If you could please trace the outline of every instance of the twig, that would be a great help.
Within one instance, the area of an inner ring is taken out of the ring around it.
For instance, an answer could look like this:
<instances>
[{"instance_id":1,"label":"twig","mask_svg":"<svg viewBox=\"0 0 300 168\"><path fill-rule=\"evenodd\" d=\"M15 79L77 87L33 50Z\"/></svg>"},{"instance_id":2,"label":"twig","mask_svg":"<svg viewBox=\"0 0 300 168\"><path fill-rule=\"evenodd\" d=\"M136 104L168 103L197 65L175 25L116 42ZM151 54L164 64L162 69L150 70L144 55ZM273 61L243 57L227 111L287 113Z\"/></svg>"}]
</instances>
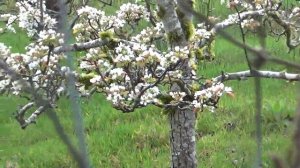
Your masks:
<instances>
[{"instance_id":1,"label":"twig","mask_svg":"<svg viewBox=\"0 0 300 168\"><path fill-rule=\"evenodd\" d=\"M238 15L239 21L239 28L241 33L243 44L246 45L246 37L245 37L246 35L242 27L242 21L240 13L237 7L235 5L235 9ZM252 70L251 64L249 58L248 53L246 48L245 47L243 48L247 63L249 70Z\"/></svg>"}]
</instances>

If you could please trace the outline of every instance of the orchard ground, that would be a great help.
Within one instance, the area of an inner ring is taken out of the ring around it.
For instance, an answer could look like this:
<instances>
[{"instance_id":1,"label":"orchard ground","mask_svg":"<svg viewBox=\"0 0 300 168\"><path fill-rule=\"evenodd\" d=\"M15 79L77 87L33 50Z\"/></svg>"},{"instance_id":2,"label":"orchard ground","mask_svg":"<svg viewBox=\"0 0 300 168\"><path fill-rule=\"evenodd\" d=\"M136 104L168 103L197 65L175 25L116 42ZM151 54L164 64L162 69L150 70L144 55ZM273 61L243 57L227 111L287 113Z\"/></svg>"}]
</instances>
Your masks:
<instances>
[{"instance_id":1,"label":"orchard ground","mask_svg":"<svg viewBox=\"0 0 300 168\"><path fill-rule=\"evenodd\" d=\"M89 99L82 99L81 103L83 107L86 136L91 161L94 167L124 167L128 168L143 167L169 167L169 128L167 117L157 107L151 107L140 109L133 113L125 114L113 109L104 96L95 95ZM255 99L253 79L243 81L233 81L224 83L232 87L235 93L235 97L225 96L221 98L218 109L214 112L204 111L198 114L197 125L197 155L200 167L250 167L254 165L256 152L255 133L255 111L254 107ZM45 114L41 116L36 125L29 126L26 130L22 130L12 115L23 100L19 98L2 95L0 99L0 166L4 167L10 164L22 167L76 167L76 164L68 153L66 147L58 137L51 122ZM299 83L270 79L262 79L263 93L263 109L262 113L263 119L263 161L264 167L271 167L273 155L286 159L290 158L289 154L292 149L293 122L299 90ZM216 56L214 62L203 62L199 67L199 74L209 78L220 75L221 71L232 72L246 70L247 66L243 50L236 47L219 37L216 41L215 48ZM268 38L267 47L274 55L295 62L300 62L300 49L288 53L284 41ZM75 139L72 123L72 116L68 101L62 98L56 110L68 134ZM0 38L0 42L4 42L8 45L13 47L12 50L22 52L28 41L23 34L2 34ZM281 71L296 72L292 69L268 63L262 69ZM253 35L247 35L247 42L256 45L257 41ZM228 29L229 34L235 32L235 38L242 39L238 34L238 29Z\"/></svg>"}]
</instances>

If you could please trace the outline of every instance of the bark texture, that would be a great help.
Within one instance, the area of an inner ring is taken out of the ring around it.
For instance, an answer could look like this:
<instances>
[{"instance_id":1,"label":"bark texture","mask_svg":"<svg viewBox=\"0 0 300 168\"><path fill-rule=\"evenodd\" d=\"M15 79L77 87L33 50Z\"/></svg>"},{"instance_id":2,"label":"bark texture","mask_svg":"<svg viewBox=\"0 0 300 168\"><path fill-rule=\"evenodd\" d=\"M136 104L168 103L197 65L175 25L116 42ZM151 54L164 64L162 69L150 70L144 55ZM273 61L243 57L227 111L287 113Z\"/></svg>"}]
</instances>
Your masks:
<instances>
[{"instance_id":1,"label":"bark texture","mask_svg":"<svg viewBox=\"0 0 300 168\"><path fill-rule=\"evenodd\" d=\"M195 114L190 106L185 106L174 109L169 115L170 127L171 125L170 134L171 158L171 168L196 168L197 166L196 152L195 139ZM192 1L181 0L177 0L177 7L175 1L175 0L157 0L163 24L168 37L170 48L177 46L183 47L188 45L188 37L186 36L185 29L186 28L184 24L192 20L192 15L188 13L181 11L181 4L187 4L193 6ZM188 64L188 58L180 69L182 69L185 79L190 79L188 78L191 74L191 68ZM171 90L176 92L185 92L176 84L174 84ZM185 84L191 82L185 80ZM178 14L181 14L180 19Z\"/></svg>"},{"instance_id":2,"label":"bark texture","mask_svg":"<svg viewBox=\"0 0 300 168\"><path fill-rule=\"evenodd\" d=\"M170 135L171 149L172 160L171 167L174 168L196 168L197 166L196 152L195 147L196 147L195 142L195 114L191 109L191 107L185 107L183 108L178 108L174 113L170 113L170 118L169 116L171 127Z\"/></svg>"},{"instance_id":3,"label":"bark texture","mask_svg":"<svg viewBox=\"0 0 300 168\"><path fill-rule=\"evenodd\" d=\"M184 34L179 20L175 9L175 4L174 0L158 0L159 12L166 32L169 37L169 42L171 47L178 46L183 46L187 44L187 42L185 38L184 39ZM170 39L170 38L172 38L171 42Z\"/></svg>"}]
</instances>

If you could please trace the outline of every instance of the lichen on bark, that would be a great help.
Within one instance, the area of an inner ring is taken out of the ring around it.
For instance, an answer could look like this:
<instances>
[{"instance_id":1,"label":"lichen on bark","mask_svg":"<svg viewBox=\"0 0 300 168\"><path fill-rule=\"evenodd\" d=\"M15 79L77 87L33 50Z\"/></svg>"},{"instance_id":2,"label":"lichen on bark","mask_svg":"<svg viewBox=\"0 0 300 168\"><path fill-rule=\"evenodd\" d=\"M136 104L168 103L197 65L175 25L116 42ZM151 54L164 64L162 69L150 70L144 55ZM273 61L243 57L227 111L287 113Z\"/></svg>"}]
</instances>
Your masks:
<instances>
[{"instance_id":1,"label":"lichen on bark","mask_svg":"<svg viewBox=\"0 0 300 168\"><path fill-rule=\"evenodd\" d=\"M170 125L171 126L170 131L171 160L171 168L193 168L197 167L196 151L195 146L195 114L192 107L187 105L183 105L182 107L177 107L172 111L168 112ZM164 27L169 42L170 48L177 46L183 47L188 46L188 42L191 37L193 33L189 31L193 28L192 19L192 15L184 12L180 13L182 8L178 5L187 2L184 0L177 0L177 4L176 6L173 0L157 0L158 5L161 9L159 10L163 11L161 17ZM186 79L190 79L191 72L192 68L188 64L188 60L186 60L184 64L180 67ZM171 91L184 92L175 82L172 86ZM191 83L191 81L185 80L184 83ZM190 5L194 5L191 2ZM178 10L176 13L176 9Z\"/></svg>"},{"instance_id":2,"label":"lichen on bark","mask_svg":"<svg viewBox=\"0 0 300 168\"><path fill-rule=\"evenodd\" d=\"M193 22L190 18L186 17L186 15L178 8L177 7L176 11L180 23L185 36L185 39L188 41L192 39L195 34L195 27Z\"/></svg>"}]
</instances>

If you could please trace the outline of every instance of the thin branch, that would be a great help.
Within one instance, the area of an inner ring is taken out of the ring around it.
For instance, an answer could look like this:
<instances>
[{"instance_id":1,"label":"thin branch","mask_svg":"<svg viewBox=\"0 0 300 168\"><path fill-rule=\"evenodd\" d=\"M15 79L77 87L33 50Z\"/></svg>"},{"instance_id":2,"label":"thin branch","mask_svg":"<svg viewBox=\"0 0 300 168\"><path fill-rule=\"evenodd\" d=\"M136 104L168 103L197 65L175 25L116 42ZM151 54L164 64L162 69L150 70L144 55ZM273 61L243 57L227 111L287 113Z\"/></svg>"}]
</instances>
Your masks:
<instances>
[{"instance_id":1,"label":"thin branch","mask_svg":"<svg viewBox=\"0 0 300 168\"><path fill-rule=\"evenodd\" d=\"M243 44L246 45L246 35L242 27L242 20L240 12L236 6L234 7L238 15L239 21L239 28L241 33ZM243 48L246 59L249 70L252 70L251 64L249 58L247 50L244 46Z\"/></svg>"},{"instance_id":2,"label":"thin branch","mask_svg":"<svg viewBox=\"0 0 300 168\"><path fill-rule=\"evenodd\" d=\"M188 96L192 96L192 94L190 90L187 86L187 84L182 80L176 79L172 81L177 84L180 88L181 90L185 92Z\"/></svg>"},{"instance_id":3,"label":"thin branch","mask_svg":"<svg viewBox=\"0 0 300 168\"><path fill-rule=\"evenodd\" d=\"M237 21L241 21L249 17L253 17L263 15L265 12L264 8L259 10L251 11L242 12L238 14L234 14L230 15L229 16L228 18L216 24L214 24L210 22L210 25L213 25L213 28L211 29L211 33L215 33L221 30L225 30L224 29L236 24ZM192 12L195 14L198 14L195 16L199 16L197 18L199 19L199 17L200 14ZM206 18L201 17L201 19L207 20L209 22Z\"/></svg>"},{"instance_id":4,"label":"thin branch","mask_svg":"<svg viewBox=\"0 0 300 168\"><path fill-rule=\"evenodd\" d=\"M147 10L149 13L149 19L152 25L155 26L156 26L156 24L157 20L155 18L151 9L151 6L149 0L145 0Z\"/></svg>"},{"instance_id":5,"label":"thin branch","mask_svg":"<svg viewBox=\"0 0 300 168\"><path fill-rule=\"evenodd\" d=\"M45 74L49 65L50 61L50 59L51 53L53 49L53 45L50 45L48 46L49 50L47 55L47 59L44 69L42 70L42 74Z\"/></svg>"},{"instance_id":6,"label":"thin branch","mask_svg":"<svg viewBox=\"0 0 300 168\"><path fill-rule=\"evenodd\" d=\"M81 156L76 148L75 148L70 139L64 130L64 129L58 117L55 112L52 108L50 108L47 113L46 113L51 120L53 124L56 131L60 138L67 147L67 148L69 151L69 152L73 158L79 165L79 166L83 167L85 166L82 166Z\"/></svg>"},{"instance_id":7,"label":"thin branch","mask_svg":"<svg viewBox=\"0 0 300 168\"><path fill-rule=\"evenodd\" d=\"M257 153L256 158L256 167L261 168L263 167L262 158L263 148L263 144L262 125L262 103L263 99L261 83L261 79L259 78L259 74L257 70L259 70L262 66L265 63L263 58L261 58L257 57L254 61L253 66L254 64L255 71L251 70L251 72L255 78L254 82L255 88L255 93L256 97L255 102L256 113L255 114L256 134ZM261 24L258 28L258 32L260 43L262 49L265 50L266 44L266 34L265 30Z\"/></svg>"},{"instance_id":8,"label":"thin branch","mask_svg":"<svg viewBox=\"0 0 300 168\"><path fill-rule=\"evenodd\" d=\"M189 101L180 101L175 103L171 104L173 103L168 104L164 104L163 107L163 108L167 109L170 108L174 109L175 107L175 109L179 107L182 107L191 105L191 102Z\"/></svg>"},{"instance_id":9,"label":"thin branch","mask_svg":"<svg viewBox=\"0 0 300 168\"><path fill-rule=\"evenodd\" d=\"M24 125L25 121L24 116L27 110L28 110L34 106L34 102L30 102L28 103L18 110L15 116L15 118L19 123L20 125Z\"/></svg>"},{"instance_id":10,"label":"thin branch","mask_svg":"<svg viewBox=\"0 0 300 168\"><path fill-rule=\"evenodd\" d=\"M253 74L255 75L254 86L255 84L255 96L256 94L255 103L255 107L256 111L255 115L256 135L257 150L256 161L256 166L257 168L261 168L263 167L262 162L262 115L261 117L262 109L262 96L261 81L258 75L257 71L256 70Z\"/></svg>"},{"instance_id":11,"label":"thin branch","mask_svg":"<svg viewBox=\"0 0 300 168\"><path fill-rule=\"evenodd\" d=\"M40 19L40 23L43 27L44 23L44 15L43 4L43 0L40 0L39 3L40 12L41 14Z\"/></svg>"},{"instance_id":12,"label":"thin branch","mask_svg":"<svg viewBox=\"0 0 300 168\"><path fill-rule=\"evenodd\" d=\"M299 168L300 166L300 159L299 161L300 155L300 98L297 99L299 99L298 101L298 105L295 118L296 118L295 122L295 126L296 126L293 138L294 146L295 150L295 154L293 160L293 162L291 168Z\"/></svg>"},{"instance_id":13,"label":"thin branch","mask_svg":"<svg viewBox=\"0 0 300 168\"><path fill-rule=\"evenodd\" d=\"M39 108L34 111L36 112L33 112L30 116L30 118L29 116L21 126L22 129L25 129L29 124L34 123L36 122L36 118L41 114L46 111L49 107L45 106L40 106Z\"/></svg>"},{"instance_id":14,"label":"thin branch","mask_svg":"<svg viewBox=\"0 0 300 168\"><path fill-rule=\"evenodd\" d=\"M53 53L56 54L67 52L78 51L82 51L87 50L91 48L94 48L103 46L108 44L110 42L107 40L97 39L88 42L82 43L77 43L69 45L67 45L56 47L53 49Z\"/></svg>"},{"instance_id":15,"label":"thin branch","mask_svg":"<svg viewBox=\"0 0 300 168\"><path fill-rule=\"evenodd\" d=\"M181 4L184 11L184 12L191 13L200 21L203 21L214 27L211 31L212 34L218 33L228 41L237 46L241 48L244 48L255 55L263 62L267 60L283 65L298 69L300 70L300 65L287 61L279 59L268 54L265 50L259 49L254 48L248 45L244 44L237 40L232 36L225 32L223 29L231 25L235 24L236 19L230 18L227 19L227 21L224 21L217 24L214 24L207 19L206 17L201 14L200 14L186 4ZM264 9L261 10L245 12L242 16L242 12L240 15L241 18L246 17L246 13L256 15L262 15L264 11Z\"/></svg>"},{"instance_id":16,"label":"thin branch","mask_svg":"<svg viewBox=\"0 0 300 168\"><path fill-rule=\"evenodd\" d=\"M85 140L84 126L83 123L82 110L80 104L80 98L78 90L76 90L76 78L73 72L75 70L74 63L74 58L70 52L71 51L64 51L67 56L67 64L70 69L66 76L67 84L67 89L70 95L70 101L74 118L73 123L74 123L74 127L78 141L80 156L80 160L77 160L78 164L79 162L79 167L84 168L89 168L91 165L89 161L88 153L87 150L87 146ZM59 31L63 33L64 35L64 42L63 46L66 46L70 41L71 34L69 28L67 24L67 7L65 2L64 4L62 0L61 0L59 4L61 6L60 15L61 19L60 20L61 23L59 23L61 26ZM101 41L94 43L100 45L101 45L105 44L106 39L105 41ZM76 46L78 50L78 48L80 46Z\"/></svg>"},{"instance_id":17,"label":"thin branch","mask_svg":"<svg viewBox=\"0 0 300 168\"><path fill-rule=\"evenodd\" d=\"M273 57L266 57L264 58L272 62L279 64L284 65L288 67L293 68L300 70L300 65L296 63L287 61L285 60L279 59L281 58Z\"/></svg>"},{"instance_id":18,"label":"thin branch","mask_svg":"<svg viewBox=\"0 0 300 168\"><path fill-rule=\"evenodd\" d=\"M278 16L277 13L273 12L267 12L268 16L272 17L276 23L283 27L285 31L284 32L286 36L286 44L289 48L291 50L295 48L300 45L300 41L296 42L298 41L293 41L292 38L292 26L290 22L285 21Z\"/></svg>"},{"instance_id":19,"label":"thin branch","mask_svg":"<svg viewBox=\"0 0 300 168\"><path fill-rule=\"evenodd\" d=\"M224 74L213 78L213 81L218 82L232 80L245 80L250 77L270 78L277 79L282 79L292 81L300 81L300 74L296 74L284 72L265 71L261 71L253 70L252 71L248 70L247 71L243 71L231 73ZM256 72L255 74L252 72Z\"/></svg>"},{"instance_id":20,"label":"thin branch","mask_svg":"<svg viewBox=\"0 0 300 168\"><path fill-rule=\"evenodd\" d=\"M26 81L18 74L7 65L4 61L0 59L0 69L1 69L10 77L12 81L18 81L20 85L22 90L27 93L33 95L34 98L35 96L35 104L38 106L44 106L49 103L48 102L48 101L43 98L42 96L37 94L27 81ZM78 152L74 146L72 144L70 139L65 132L60 122L53 109L51 108L49 108L47 113L53 123L58 134L62 140L66 145L72 156L79 164L80 166L80 158L81 158Z\"/></svg>"}]
</instances>

